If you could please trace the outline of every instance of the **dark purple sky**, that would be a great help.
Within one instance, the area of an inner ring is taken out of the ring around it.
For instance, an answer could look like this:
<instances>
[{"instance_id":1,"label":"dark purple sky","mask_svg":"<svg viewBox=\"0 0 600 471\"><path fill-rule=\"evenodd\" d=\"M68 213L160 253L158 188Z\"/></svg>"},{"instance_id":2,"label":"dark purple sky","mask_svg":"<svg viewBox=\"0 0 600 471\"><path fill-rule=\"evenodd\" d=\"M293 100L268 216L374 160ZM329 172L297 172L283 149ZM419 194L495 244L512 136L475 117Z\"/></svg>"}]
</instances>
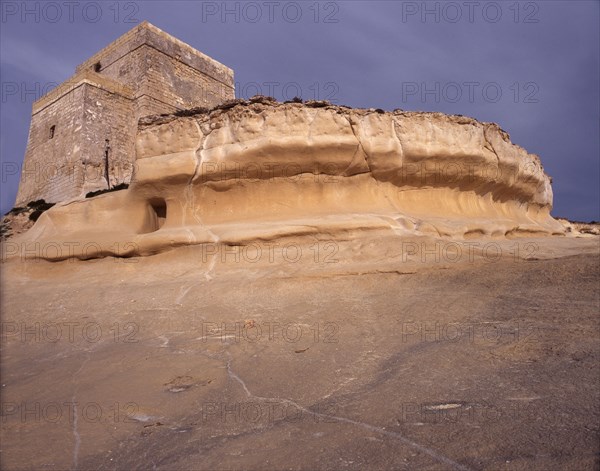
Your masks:
<instances>
[{"instance_id":1,"label":"dark purple sky","mask_svg":"<svg viewBox=\"0 0 600 471\"><path fill-rule=\"evenodd\" d=\"M12 208L18 185L18 176L11 175L15 163L20 166L24 155L32 102L58 83L69 78L77 65L144 19L231 67L235 72L238 96L245 98L260 92L284 99L300 94L305 98L328 98L335 103L358 107L438 111L472 116L480 120L496 122L511 135L512 141L539 155L547 173L554 178L554 215L580 220L600 220L600 182L599 1L581 1L431 2L375 1L301 2L204 2L200 1L98 2L15 2L3 0L0 30L1 99L0 146L2 164L1 209L3 214Z\"/></svg>"}]
</instances>

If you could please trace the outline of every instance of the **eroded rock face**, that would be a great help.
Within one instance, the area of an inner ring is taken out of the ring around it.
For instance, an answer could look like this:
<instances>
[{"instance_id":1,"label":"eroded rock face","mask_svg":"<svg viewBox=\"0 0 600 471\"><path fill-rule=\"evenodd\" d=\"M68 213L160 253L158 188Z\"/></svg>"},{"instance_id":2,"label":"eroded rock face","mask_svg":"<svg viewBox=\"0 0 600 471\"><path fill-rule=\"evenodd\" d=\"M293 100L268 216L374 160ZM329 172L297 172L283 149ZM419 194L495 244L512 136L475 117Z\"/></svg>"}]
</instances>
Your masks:
<instances>
[{"instance_id":1,"label":"eroded rock face","mask_svg":"<svg viewBox=\"0 0 600 471\"><path fill-rule=\"evenodd\" d=\"M188 116L163 116L141 121L136 144L136 163L130 188L90 199L60 204L43 214L35 226L18 240L23 244L38 242L72 243L70 250L52 251L37 255L48 258L150 255L182 245L217 243L236 245L306 234L325 235L333 239L364 230L391 231L399 235L430 235L460 239L476 236L502 237L563 234L566 229L549 215L552 207L551 179L545 174L538 157L511 143L508 135L495 124L481 122L465 117L431 113L353 109L317 103L274 103L264 100L253 100Z\"/></svg>"}]
</instances>

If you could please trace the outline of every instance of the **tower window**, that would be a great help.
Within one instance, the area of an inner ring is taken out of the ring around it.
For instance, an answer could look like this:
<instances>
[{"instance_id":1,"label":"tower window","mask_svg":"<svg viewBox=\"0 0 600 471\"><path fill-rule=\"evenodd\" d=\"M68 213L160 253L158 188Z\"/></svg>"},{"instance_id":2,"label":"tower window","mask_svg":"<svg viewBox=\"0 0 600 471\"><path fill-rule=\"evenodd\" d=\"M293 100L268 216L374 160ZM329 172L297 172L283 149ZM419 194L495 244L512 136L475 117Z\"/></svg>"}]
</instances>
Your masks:
<instances>
[{"instance_id":1,"label":"tower window","mask_svg":"<svg viewBox=\"0 0 600 471\"><path fill-rule=\"evenodd\" d=\"M53 139L55 134L55 130L56 126L54 125L50 127L49 134L49 139Z\"/></svg>"},{"instance_id":2,"label":"tower window","mask_svg":"<svg viewBox=\"0 0 600 471\"><path fill-rule=\"evenodd\" d=\"M101 66L100 62L98 62L94 64L93 69L96 72L100 72L101 68Z\"/></svg>"}]
</instances>

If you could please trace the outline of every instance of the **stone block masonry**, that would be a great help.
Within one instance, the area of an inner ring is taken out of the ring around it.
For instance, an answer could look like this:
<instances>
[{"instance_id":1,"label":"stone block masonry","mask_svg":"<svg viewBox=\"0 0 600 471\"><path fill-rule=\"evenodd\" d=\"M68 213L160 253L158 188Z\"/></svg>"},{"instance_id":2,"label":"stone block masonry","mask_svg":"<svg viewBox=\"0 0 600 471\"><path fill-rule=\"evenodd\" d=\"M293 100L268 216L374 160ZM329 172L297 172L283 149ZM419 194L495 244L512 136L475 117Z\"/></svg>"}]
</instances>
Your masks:
<instances>
[{"instance_id":1,"label":"stone block masonry","mask_svg":"<svg viewBox=\"0 0 600 471\"><path fill-rule=\"evenodd\" d=\"M212 107L235 97L233 70L144 21L78 66L75 75L34 103L28 142L15 206L22 206L31 201L42 199L53 203L85 197L87 192L111 188L122 183L129 183L135 159L135 140L138 119L147 115L167 113L194 107Z\"/></svg>"}]
</instances>

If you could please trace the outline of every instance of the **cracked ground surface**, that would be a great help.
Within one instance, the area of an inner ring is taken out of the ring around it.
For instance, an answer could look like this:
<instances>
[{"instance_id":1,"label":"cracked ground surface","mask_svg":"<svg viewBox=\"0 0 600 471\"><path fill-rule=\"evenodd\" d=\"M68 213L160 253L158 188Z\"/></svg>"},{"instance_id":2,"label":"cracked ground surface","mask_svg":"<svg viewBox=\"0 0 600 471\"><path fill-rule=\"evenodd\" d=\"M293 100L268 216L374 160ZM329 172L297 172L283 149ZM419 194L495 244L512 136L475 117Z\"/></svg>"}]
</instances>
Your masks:
<instances>
[{"instance_id":1,"label":"cracked ground surface","mask_svg":"<svg viewBox=\"0 0 600 471\"><path fill-rule=\"evenodd\" d=\"M495 245L503 256L485 256L478 252L457 261L446 251L436 258L434 241L427 241L429 251L406 257L421 245L401 245L398 238L387 236L379 239L339 241L333 250L322 241L296 239L293 244L303 254L298 260L263 257L255 263L247 251L236 261L234 246L202 254L194 246L147 258L56 262L9 261L2 266L2 395L1 468L12 470L118 469L207 470L423 469L428 470L583 470L599 468L600 375L599 266L598 239L548 239L470 242Z\"/></svg>"}]
</instances>

